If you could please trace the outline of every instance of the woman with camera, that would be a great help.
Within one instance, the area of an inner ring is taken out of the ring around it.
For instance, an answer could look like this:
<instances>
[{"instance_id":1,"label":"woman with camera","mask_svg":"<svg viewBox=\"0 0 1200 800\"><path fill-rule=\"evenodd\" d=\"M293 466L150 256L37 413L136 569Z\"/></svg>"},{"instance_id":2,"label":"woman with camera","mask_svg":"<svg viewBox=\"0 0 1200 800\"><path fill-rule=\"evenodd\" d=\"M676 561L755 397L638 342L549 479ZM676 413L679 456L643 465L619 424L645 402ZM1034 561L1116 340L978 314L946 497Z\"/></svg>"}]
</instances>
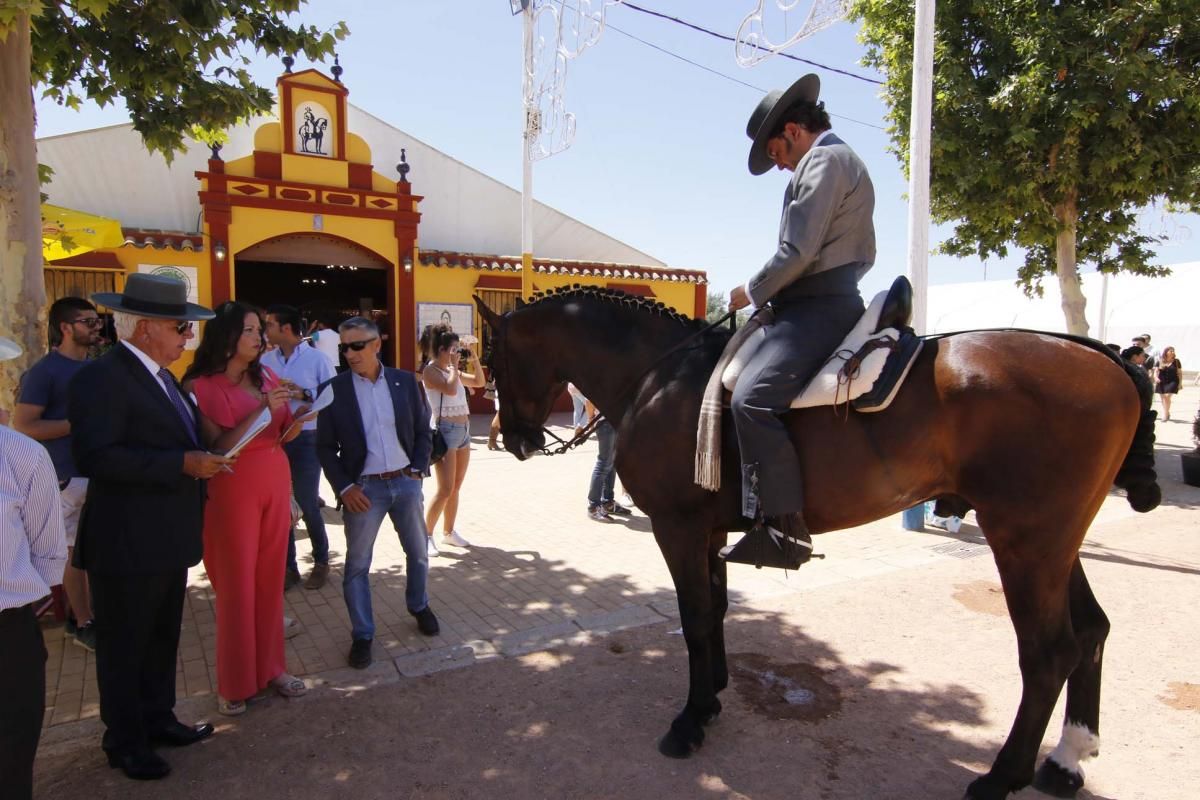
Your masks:
<instances>
[{"instance_id":1,"label":"woman with camera","mask_svg":"<svg viewBox=\"0 0 1200 800\"><path fill-rule=\"evenodd\" d=\"M469 415L466 388L482 388L485 384L485 374L473 349L460 348L460 337L447 325L443 323L426 327L420 342L425 362L420 374L428 396L434 423L447 444L447 453L434 467L437 479L437 490L428 508L426 520L428 554L432 556L440 554L432 536L438 517L442 518L442 544L466 548L471 544L455 528L460 492L467 470L470 456Z\"/></svg>"}]
</instances>

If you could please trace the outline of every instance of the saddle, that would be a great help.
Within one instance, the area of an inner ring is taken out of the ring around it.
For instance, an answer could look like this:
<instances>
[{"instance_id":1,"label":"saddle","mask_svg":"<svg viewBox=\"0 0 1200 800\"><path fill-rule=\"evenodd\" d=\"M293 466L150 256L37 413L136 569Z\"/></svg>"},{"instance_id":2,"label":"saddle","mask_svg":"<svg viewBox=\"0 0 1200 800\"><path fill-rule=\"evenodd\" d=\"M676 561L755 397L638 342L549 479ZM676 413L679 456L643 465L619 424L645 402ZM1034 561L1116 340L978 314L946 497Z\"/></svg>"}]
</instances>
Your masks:
<instances>
[{"instance_id":1,"label":"saddle","mask_svg":"<svg viewBox=\"0 0 1200 800\"><path fill-rule=\"evenodd\" d=\"M912 313L912 287L907 278L900 275L888 291L876 294L859 321L821 368L791 403L791 409L850 403L855 410L866 413L882 411L890 405L921 350L924 342L909 326ZM730 361L720 379L725 389L724 401L726 405L741 372L765 339L765 331L760 329L749 336Z\"/></svg>"}]
</instances>

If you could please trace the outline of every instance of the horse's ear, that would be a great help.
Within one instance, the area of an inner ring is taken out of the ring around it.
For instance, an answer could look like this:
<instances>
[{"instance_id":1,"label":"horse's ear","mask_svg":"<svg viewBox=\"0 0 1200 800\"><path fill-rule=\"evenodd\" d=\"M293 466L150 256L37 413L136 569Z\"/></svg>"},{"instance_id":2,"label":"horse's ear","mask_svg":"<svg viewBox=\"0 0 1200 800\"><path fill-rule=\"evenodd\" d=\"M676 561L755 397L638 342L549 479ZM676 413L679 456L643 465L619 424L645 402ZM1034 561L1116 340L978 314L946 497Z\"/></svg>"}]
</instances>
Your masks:
<instances>
[{"instance_id":1,"label":"horse's ear","mask_svg":"<svg viewBox=\"0 0 1200 800\"><path fill-rule=\"evenodd\" d=\"M501 328L503 318L495 313L482 299L480 296L476 295L473 298L482 317L492 330L498 332Z\"/></svg>"}]
</instances>

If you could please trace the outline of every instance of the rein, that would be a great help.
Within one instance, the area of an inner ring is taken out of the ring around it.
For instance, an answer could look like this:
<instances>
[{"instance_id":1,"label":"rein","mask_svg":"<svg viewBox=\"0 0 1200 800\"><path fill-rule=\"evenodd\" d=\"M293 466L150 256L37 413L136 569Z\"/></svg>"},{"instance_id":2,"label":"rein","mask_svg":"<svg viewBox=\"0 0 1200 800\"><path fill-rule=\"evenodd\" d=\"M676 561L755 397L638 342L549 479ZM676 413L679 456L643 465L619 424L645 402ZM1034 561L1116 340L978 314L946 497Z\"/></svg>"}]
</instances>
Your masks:
<instances>
[{"instance_id":1,"label":"rein","mask_svg":"<svg viewBox=\"0 0 1200 800\"><path fill-rule=\"evenodd\" d=\"M736 311L729 311L714 322L707 324L699 330L687 336L661 354L620 392L616 395L616 399L623 399L635 390L648 375L663 361L689 344L728 321L732 330L736 328ZM605 420L605 415L597 413L571 440L564 440L545 426L541 426L541 432L547 434L559 443L557 447L543 446L535 451L550 456L565 453L586 441L595 430L599 423ZM507 367L507 350L505 351L505 361Z\"/></svg>"}]
</instances>

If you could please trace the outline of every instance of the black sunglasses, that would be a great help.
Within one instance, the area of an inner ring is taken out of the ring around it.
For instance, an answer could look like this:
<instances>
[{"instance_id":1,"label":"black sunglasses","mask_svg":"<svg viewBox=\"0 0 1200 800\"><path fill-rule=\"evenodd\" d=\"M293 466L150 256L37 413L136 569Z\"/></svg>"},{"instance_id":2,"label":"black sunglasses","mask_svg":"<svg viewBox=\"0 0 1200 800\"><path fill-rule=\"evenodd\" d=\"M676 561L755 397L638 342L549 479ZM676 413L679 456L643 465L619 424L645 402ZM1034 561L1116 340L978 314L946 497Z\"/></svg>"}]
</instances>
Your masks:
<instances>
[{"instance_id":1,"label":"black sunglasses","mask_svg":"<svg viewBox=\"0 0 1200 800\"><path fill-rule=\"evenodd\" d=\"M194 323L191 321L180 321L175 324L174 328L177 334L183 335L191 331Z\"/></svg>"},{"instance_id":2,"label":"black sunglasses","mask_svg":"<svg viewBox=\"0 0 1200 800\"><path fill-rule=\"evenodd\" d=\"M378 337L372 337L372 338L349 343L340 343L338 346L338 350L340 354L345 354L348 350L352 350L356 352L360 352L370 343L376 341Z\"/></svg>"}]
</instances>

